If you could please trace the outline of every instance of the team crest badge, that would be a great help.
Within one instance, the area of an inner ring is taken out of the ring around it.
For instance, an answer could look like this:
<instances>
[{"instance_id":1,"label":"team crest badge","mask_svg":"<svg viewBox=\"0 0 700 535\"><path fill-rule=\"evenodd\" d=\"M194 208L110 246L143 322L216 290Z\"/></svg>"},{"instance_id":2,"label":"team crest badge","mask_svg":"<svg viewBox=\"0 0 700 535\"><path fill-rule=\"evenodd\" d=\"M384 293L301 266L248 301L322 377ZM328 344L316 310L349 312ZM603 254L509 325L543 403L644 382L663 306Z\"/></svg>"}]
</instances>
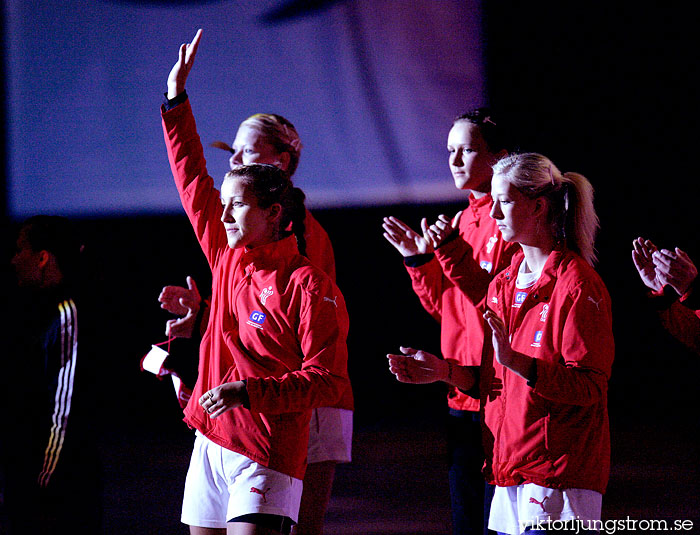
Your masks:
<instances>
[{"instance_id":1,"label":"team crest badge","mask_svg":"<svg viewBox=\"0 0 700 535\"><path fill-rule=\"evenodd\" d=\"M498 231L494 236L490 237L486 247L487 253L490 254L498 241Z\"/></svg>"},{"instance_id":2,"label":"team crest badge","mask_svg":"<svg viewBox=\"0 0 700 535\"><path fill-rule=\"evenodd\" d=\"M267 298L273 295L274 293L272 286L267 287L263 289L260 294L260 300L263 305L267 304L266 303Z\"/></svg>"}]
</instances>

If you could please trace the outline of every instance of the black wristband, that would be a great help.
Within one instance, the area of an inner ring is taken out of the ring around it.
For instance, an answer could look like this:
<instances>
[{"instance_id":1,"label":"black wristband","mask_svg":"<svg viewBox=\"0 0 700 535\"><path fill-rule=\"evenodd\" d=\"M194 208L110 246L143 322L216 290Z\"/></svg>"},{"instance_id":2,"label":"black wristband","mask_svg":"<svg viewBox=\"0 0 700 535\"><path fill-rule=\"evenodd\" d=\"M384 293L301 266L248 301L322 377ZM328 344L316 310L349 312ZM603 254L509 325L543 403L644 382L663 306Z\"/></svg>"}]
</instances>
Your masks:
<instances>
[{"instance_id":1,"label":"black wristband","mask_svg":"<svg viewBox=\"0 0 700 535\"><path fill-rule=\"evenodd\" d=\"M470 389L466 390L458 388L459 391L468 396L475 399L479 400L481 396L480 391L481 391L480 378L480 366L468 366L475 380L473 385Z\"/></svg>"},{"instance_id":2,"label":"black wristband","mask_svg":"<svg viewBox=\"0 0 700 535\"><path fill-rule=\"evenodd\" d=\"M690 287L686 292L684 298L680 301L683 305L693 310L700 310L700 292L696 286L697 279L692 282Z\"/></svg>"},{"instance_id":3,"label":"black wristband","mask_svg":"<svg viewBox=\"0 0 700 535\"><path fill-rule=\"evenodd\" d=\"M404 262L407 267L417 268L429 262L434 257L434 253L429 253L425 254L421 254L409 256L404 258Z\"/></svg>"},{"instance_id":4,"label":"black wristband","mask_svg":"<svg viewBox=\"0 0 700 535\"><path fill-rule=\"evenodd\" d=\"M172 99L168 99L167 92L164 95L163 107L164 111L168 111L185 102L188 97L187 93L183 89L183 92L179 94Z\"/></svg>"},{"instance_id":5,"label":"black wristband","mask_svg":"<svg viewBox=\"0 0 700 535\"><path fill-rule=\"evenodd\" d=\"M663 286L662 294L651 293L651 297L650 301L653 308L658 311L666 310L670 308L673 304L679 300L679 296L676 292L670 285Z\"/></svg>"}]
</instances>

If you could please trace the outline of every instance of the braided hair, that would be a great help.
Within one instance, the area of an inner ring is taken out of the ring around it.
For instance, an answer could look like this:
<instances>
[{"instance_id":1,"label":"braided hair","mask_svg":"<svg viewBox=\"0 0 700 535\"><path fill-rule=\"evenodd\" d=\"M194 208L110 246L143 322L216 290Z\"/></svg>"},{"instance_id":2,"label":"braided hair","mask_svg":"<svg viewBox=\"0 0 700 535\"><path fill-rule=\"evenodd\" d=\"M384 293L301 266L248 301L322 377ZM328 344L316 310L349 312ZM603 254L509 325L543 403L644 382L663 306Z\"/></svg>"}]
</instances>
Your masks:
<instances>
[{"instance_id":1,"label":"braided hair","mask_svg":"<svg viewBox=\"0 0 700 535\"><path fill-rule=\"evenodd\" d=\"M262 133L265 137L276 149L280 153L287 152L290 156L290 162L288 168L289 175L292 176L298 167L302 146L298 132L292 123L281 115L264 113L256 113L242 122L241 126L245 125Z\"/></svg>"},{"instance_id":2,"label":"braided hair","mask_svg":"<svg viewBox=\"0 0 700 535\"><path fill-rule=\"evenodd\" d=\"M238 127L246 126L262 134L267 142L273 146L278 154L288 153L290 157L287 171L290 176L294 175L299 163L302 146L298 132L292 123L281 115L264 113L256 113L243 121ZM211 146L233 153L234 151L230 145L221 141L214 141Z\"/></svg>"},{"instance_id":3,"label":"braided hair","mask_svg":"<svg viewBox=\"0 0 700 535\"><path fill-rule=\"evenodd\" d=\"M295 236L300 254L306 256L305 223L306 211L304 202L305 194L301 189L294 186L289 174L271 164L254 164L238 166L225 174L225 178L236 178L242 181L248 191L253 194L260 208L267 208L277 203L281 206L281 215L279 227L276 233L281 237L285 237L291 234Z\"/></svg>"}]
</instances>

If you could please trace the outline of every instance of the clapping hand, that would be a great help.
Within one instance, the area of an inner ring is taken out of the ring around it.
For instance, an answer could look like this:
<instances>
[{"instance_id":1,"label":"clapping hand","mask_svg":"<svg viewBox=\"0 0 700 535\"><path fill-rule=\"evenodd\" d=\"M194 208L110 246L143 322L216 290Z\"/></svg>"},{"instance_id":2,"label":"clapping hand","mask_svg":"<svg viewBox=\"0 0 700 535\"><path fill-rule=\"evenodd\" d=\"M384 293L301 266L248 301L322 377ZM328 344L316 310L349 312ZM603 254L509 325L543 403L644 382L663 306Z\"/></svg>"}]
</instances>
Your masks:
<instances>
[{"instance_id":1,"label":"clapping hand","mask_svg":"<svg viewBox=\"0 0 700 535\"><path fill-rule=\"evenodd\" d=\"M679 296L683 296L689 289L694 280L697 278L698 272L697 268L688 255L678 247L673 251L663 249L654 251L652 255L653 263L655 267L656 277L663 285L669 285L677 292Z\"/></svg>"},{"instance_id":2,"label":"clapping hand","mask_svg":"<svg viewBox=\"0 0 700 535\"><path fill-rule=\"evenodd\" d=\"M649 240L639 237L633 241L632 259L641 279L646 286L652 290L657 292L662 290L664 283L659 279L653 258L653 254L657 251L657 247Z\"/></svg>"},{"instance_id":3,"label":"clapping hand","mask_svg":"<svg viewBox=\"0 0 700 535\"><path fill-rule=\"evenodd\" d=\"M176 319L171 319L166 322L166 336L170 337L191 338L194 328L194 324L201 305L201 297L194 279L188 276L187 279L187 288L176 286L167 286L163 288L158 298L162 308L178 316Z\"/></svg>"},{"instance_id":4,"label":"clapping hand","mask_svg":"<svg viewBox=\"0 0 700 535\"><path fill-rule=\"evenodd\" d=\"M449 372L448 363L434 355L423 351L404 347L400 347L401 355L395 354L388 354L389 366L390 370L400 382L416 384L426 384L447 379Z\"/></svg>"},{"instance_id":5,"label":"clapping hand","mask_svg":"<svg viewBox=\"0 0 700 535\"><path fill-rule=\"evenodd\" d=\"M428 227L425 217L422 221L421 225L424 238L430 243L433 248L437 248L458 229L459 223L462 214L462 210L456 214L454 218L450 219L443 214L440 214L436 222Z\"/></svg>"},{"instance_id":6,"label":"clapping hand","mask_svg":"<svg viewBox=\"0 0 700 535\"><path fill-rule=\"evenodd\" d=\"M500 364L526 380L530 380L533 366L535 361L530 357L513 350L511 344L508 330L503 320L491 309L487 309L483 316L492 331L492 343L496 360Z\"/></svg>"},{"instance_id":7,"label":"clapping hand","mask_svg":"<svg viewBox=\"0 0 700 535\"><path fill-rule=\"evenodd\" d=\"M384 232L383 236L390 243L405 257L429 253L433 253L433 247L424 236L414 231L407 225L394 216L384 218L383 223Z\"/></svg>"},{"instance_id":8,"label":"clapping hand","mask_svg":"<svg viewBox=\"0 0 700 535\"><path fill-rule=\"evenodd\" d=\"M492 343L496 360L501 364L508 367L512 360L512 356L513 352L511 346L507 329L502 319L496 313L489 309L487 309L483 316L492 331Z\"/></svg>"}]
</instances>

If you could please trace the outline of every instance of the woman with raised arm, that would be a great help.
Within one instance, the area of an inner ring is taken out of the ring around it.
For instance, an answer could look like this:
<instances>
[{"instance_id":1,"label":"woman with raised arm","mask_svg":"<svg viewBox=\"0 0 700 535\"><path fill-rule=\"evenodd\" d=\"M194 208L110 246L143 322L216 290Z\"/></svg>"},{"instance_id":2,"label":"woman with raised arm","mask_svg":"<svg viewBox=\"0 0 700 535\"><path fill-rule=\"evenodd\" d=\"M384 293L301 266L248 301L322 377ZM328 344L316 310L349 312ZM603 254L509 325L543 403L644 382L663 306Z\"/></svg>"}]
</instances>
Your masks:
<instances>
[{"instance_id":1,"label":"woman with raised arm","mask_svg":"<svg viewBox=\"0 0 700 535\"><path fill-rule=\"evenodd\" d=\"M219 194L208 175L185 86L201 37L201 29L190 44L181 46L179 58L168 77L168 100L161 113L171 167L180 196L212 271L213 289L208 325L200 349L199 376L185 414L185 421L198 431L185 489L182 518L193 534L253 534L288 533L297 518L305 469L311 408L336 404L348 384L346 342L348 319L343 298L333 281L304 257L304 194L293 186L287 173L270 164L240 165L226 175Z\"/></svg>"},{"instance_id":2,"label":"woman with raised arm","mask_svg":"<svg viewBox=\"0 0 700 535\"><path fill-rule=\"evenodd\" d=\"M304 486L298 524L294 528L295 535L320 535L323 530L323 521L331 493L336 464L351 462L354 398L349 384L340 399L331 407L320 407L312 410L307 468L304 478ZM290 121L278 114L256 113L242 122L231 145L218 141L211 144L230 153L229 164L232 169L240 165L259 163L275 165L293 177L299 163L302 146L298 132ZM159 297L162 307L180 317L168 320L165 331L168 336L187 338L193 334L198 338L201 323L208 315L208 301L200 308L200 296L193 280L188 278L188 288L173 286L165 286ZM336 272L333 248L327 233L307 209L304 220L304 236L307 258L335 281ZM188 362L181 358L179 362Z\"/></svg>"},{"instance_id":3,"label":"woman with raised arm","mask_svg":"<svg viewBox=\"0 0 700 535\"><path fill-rule=\"evenodd\" d=\"M508 156L495 165L491 192L494 202L491 213L505 241L519 243L522 251L514 256L510 266L497 275L489 287L485 317L491 329L492 357L484 359L480 368L459 367L423 352L402 347L402 355L388 355L391 370L401 382L445 381L467 392L480 391L484 419L485 475L496 487L490 513L489 529L515 535L525 532L547 533L552 521L560 521L575 530L594 529L600 519L602 499L609 475L610 449L607 406L607 389L614 352L610 297L601 279L591 266L595 260L593 244L598 225L591 184L578 173L561 173L547 157L531 153Z\"/></svg>"},{"instance_id":4,"label":"woman with raised arm","mask_svg":"<svg viewBox=\"0 0 700 535\"><path fill-rule=\"evenodd\" d=\"M321 535L325 513L330 499L336 464L350 462L351 458L354 402L352 390L349 386L333 407L320 407L313 410L310 429L307 470L304 479L304 485L298 523L293 530L294 535ZM238 165L256 163L269 163L287 171L291 177L295 174L300 160L302 145L298 132L289 120L279 114L257 113L242 121L231 146L219 141L211 144L230 153L229 163L232 169ZM306 257L336 282L336 270L333 247L325 230L307 208L304 221L305 229Z\"/></svg>"}]
</instances>

